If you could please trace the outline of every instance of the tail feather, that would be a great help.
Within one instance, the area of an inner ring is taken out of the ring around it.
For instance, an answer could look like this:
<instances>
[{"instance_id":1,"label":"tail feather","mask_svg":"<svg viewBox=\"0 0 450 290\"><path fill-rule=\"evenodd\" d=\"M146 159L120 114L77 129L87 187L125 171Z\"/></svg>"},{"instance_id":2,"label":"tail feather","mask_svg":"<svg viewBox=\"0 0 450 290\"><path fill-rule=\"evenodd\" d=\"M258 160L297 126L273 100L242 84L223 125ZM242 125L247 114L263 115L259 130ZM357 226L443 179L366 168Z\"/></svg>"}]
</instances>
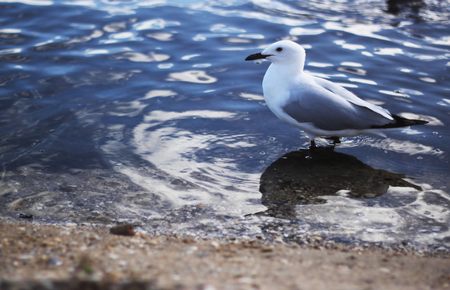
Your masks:
<instances>
[{"instance_id":1,"label":"tail feather","mask_svg":"<svg viewBox=\"0 0 450 290\"><path fill-rule=\"evenodd\" d=\"M391 115L394 119L394 121L390 123L383 125L378 125L372 126L370 127L379 129L383 128L395 128L411 126L416 125L423 125L428 123L428 121L413 119L409 119L396 115Z\"/></svg>"}]
</instances>

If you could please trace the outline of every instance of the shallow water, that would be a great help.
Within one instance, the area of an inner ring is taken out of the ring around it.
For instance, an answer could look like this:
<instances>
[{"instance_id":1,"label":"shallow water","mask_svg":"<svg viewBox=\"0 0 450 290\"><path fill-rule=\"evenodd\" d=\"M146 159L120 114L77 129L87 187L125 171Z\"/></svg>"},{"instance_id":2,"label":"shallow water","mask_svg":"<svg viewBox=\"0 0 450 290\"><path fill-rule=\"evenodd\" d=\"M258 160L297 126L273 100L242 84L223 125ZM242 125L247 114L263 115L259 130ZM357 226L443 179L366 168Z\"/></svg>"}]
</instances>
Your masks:
<instances>
[{"instance_id":1,"label":"shallow water","mask_svg":"<svg viewBox=\"0 0 450 290\"><path fill-rule=\"evenodd\" d=\"M0 1L0 162L2 169L0 188L0 215L17 217L19 213L33 215L36 220L51 222L99 223L134 222L149 232L228 237L255 237L301 241L306 235L319 235L326 239L349 243L407 244L418 248L450 250L449 141L449 79L450 37L448 33L450 11L443 1L408 4L390 1L307 1L299 3L268 1L186 1L181 4L177 1L37 1ZM295 128L278 120L265 106L262 96L261 81L268 63L257 65L243 61L246 56L281 38L290 38L305 46L308 55L306 70L341 84L363 98L409 117L419 117L430 121L429 125L385 132L387 136L365 136L345 139L335 152L323 151L310 155L299 149L307 147L307 139Z\"/></svg>"}]
</instances>

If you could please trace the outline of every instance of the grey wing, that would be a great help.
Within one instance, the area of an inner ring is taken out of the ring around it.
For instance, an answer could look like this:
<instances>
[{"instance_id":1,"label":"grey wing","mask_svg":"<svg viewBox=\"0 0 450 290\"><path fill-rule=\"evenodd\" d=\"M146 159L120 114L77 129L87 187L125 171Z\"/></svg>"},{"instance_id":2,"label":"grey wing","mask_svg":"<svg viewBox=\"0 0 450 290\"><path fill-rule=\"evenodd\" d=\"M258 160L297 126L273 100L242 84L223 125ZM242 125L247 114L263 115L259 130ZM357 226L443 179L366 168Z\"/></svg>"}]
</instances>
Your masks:
<instances>
[{"instance_id":1,"label":"grey wing","mask_svg":"<svg viewBox=\"0 0 450 290\"><path fill-rule=\"evenodd\" d=\"M323 130L332 131L351 129L363 130L372 128L374 126L382 126L392 121L366 107L354 104L323 88L318 87L314 89L306 91L291 91L291 96L289 100L283 107L283 111L300 123L311 123L316 127Z\"/></svg>"},{"instance_id":2,"label":"grey wing","mask_svg":"<svg viewBox=\"0 0 450 290\"><path fill-rule=\"evenodd\" d=\"M383 108L376 105L370 103L361 99L343 87L328 80L316 77L312 77L314 81L321 86L337 95L358 106L365 107L381 115L390 120L394 120L390 112Z\"/></svg>"}]
</instances>

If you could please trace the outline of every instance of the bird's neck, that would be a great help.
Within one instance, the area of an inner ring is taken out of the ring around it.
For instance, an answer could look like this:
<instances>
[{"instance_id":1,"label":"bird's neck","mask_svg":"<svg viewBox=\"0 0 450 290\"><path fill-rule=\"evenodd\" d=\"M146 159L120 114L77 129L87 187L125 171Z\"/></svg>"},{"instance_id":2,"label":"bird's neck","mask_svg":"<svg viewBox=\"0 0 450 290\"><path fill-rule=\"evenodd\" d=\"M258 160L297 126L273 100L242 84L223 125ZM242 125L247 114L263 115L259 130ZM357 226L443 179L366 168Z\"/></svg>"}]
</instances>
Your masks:
<instances>
[{"instance_id":1,"label":"bird's neck","mask_svg":"<svg viewBox=\"0 0 450 290\"><path fill-rule=\"evenodd\" d=\"M272 107L278 107L277 103L278 104L284 103L289 96L289 92L292 86L297 83L301 78L303 74L303 69L299 68L299 66L287 64L277 63L272 63L267 70L263 80L263 91L266 102L273 111Z\"/></svg>"},{"instance_id":2,"label":"bird's neck","mask_svg":"<svg viewBox=\"0 0 450 290\"><path fill-rule=\"evenodd\" d=\"M288 78L296 76L299 74L303 73L304 65L304 61L298 60L297 61L289 62L275 62L270 65L269 69L272 70L278 74L282 74L283 76Z\"/></svg>"},{"instance_id":3,"label":"bird's neck","mask_svg":"<svg viewBox=\"0 0 450 290\"><path fill-rule=\"evenodd\" d=\"M279 83L290 83L290 80L292 80L296 79L301 75L303 74L303 63L297 63L293 62L295 63L272 63L269 67L266 73L266 76L273 80L277 80Z\"/></svg>"}]
</instances>

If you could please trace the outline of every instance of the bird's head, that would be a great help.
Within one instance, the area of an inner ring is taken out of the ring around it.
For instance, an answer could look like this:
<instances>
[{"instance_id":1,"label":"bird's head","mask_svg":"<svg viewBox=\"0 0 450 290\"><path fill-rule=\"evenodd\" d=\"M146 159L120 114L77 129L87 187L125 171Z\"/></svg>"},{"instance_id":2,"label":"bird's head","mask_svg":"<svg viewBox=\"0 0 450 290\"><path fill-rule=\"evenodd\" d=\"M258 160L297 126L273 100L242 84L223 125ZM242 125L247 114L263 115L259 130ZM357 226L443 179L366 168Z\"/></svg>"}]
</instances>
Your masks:
<instances>
[{"instance_id":1,"label":"bird's head","mask_svg":"<svg viewBox=\"0 0 450 290\"><path fill-rule=\"evenodd\" d=\"M306 54L304 48L298 44L292 41L288 40L282 40L272 44L265 48L262 52L250 55L245 59L246 61L262 59L267 59L273 63L286 64L303 64L305 60Z\"/></svg>"}]
</instances>

